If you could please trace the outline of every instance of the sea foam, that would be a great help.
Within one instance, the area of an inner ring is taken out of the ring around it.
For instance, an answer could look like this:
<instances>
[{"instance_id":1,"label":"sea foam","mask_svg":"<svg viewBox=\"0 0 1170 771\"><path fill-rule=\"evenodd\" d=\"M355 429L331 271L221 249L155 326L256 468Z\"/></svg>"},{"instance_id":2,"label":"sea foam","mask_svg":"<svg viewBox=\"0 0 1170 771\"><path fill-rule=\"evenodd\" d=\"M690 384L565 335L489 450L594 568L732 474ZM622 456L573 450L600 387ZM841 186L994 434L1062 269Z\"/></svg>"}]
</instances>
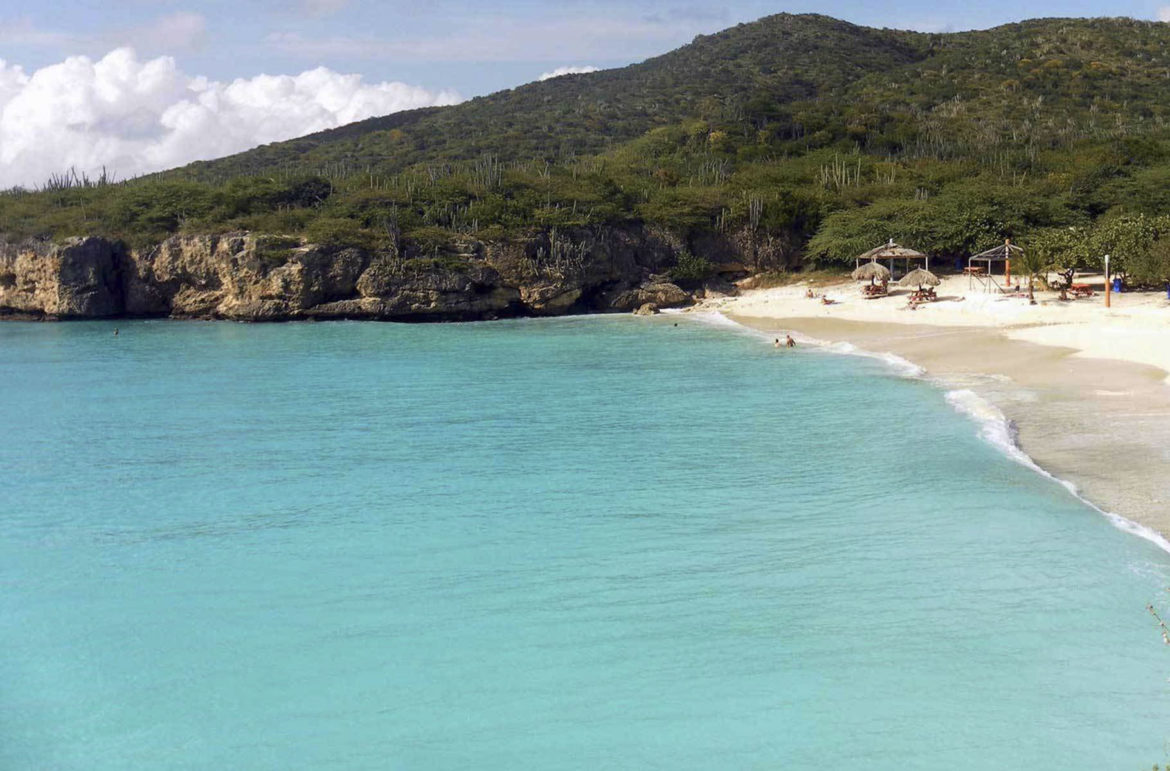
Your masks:
<instances>
[{"instance_id":1,"label":"sea foam","mask_svg":"<svg viewBox=\"0 0 1170 771\"><path fill-rule=\"evenodd\" d=\"M1153 529L1103 509L1084 497L1074 483L1056 476L1039 465L1019 446L1016 426L1002 411L988 400L968 389L951 390L946 393L946 401L958 411L974 420L980 427L980 436L999 449L1011 459L1063 486L1075 497L1105 517L1118 529L1149 541L1170 554L1170 541Z\"/></svg>"},{"instance_id":2,"label":"sea foam","mask_svg":"<svg viewBox=\"0 0 1170 771\"><path fill-rule=\"evenodd\" d=\"M1114 526L1122 531L1153 543L1164 551L1170 554L1170 541L1153 529L1112 512L1103 509L1083 496L1073 482L1054 475L1035 462L1019 445L1017 428L1014 423L992 402L968 388L946 390L946 400L956 411L974 421L979 427L980 437L997 448L1007 457L1062 486L1073 496L1103 516ZM828 341L792 332L797 341L831 354L854 356L881 361L897 374L905 378L926 379L944 390L951 384L939 378L927 378L925 368L891 352L876 352L863 349L845 341ZM751 333L760 338L767 339L769 335L741 324L716 311L692 314L694 319L713 325Z\"/></svg>"}]
</instances>

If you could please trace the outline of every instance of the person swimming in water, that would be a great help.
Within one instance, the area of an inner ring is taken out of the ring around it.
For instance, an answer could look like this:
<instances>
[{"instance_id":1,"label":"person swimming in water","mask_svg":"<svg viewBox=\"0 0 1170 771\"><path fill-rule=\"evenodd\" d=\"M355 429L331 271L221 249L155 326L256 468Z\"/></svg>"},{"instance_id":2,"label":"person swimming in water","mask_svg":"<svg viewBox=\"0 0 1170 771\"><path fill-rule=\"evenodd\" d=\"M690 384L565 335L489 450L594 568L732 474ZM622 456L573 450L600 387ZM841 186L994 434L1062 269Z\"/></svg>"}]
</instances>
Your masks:
<instances>
[{"instance_id":1,"label":"person swimming in water","mask_svg":"<svg viewBox=\"0 0 1170 771\"><path fill-rule=\"evenodd\" d=\"M786 336L786 340L785 344L787 348L792 348L796 347L796 343L790 334Z\"/></svg>"},{"instance_id":2,"label":"person swimming in water","mask_svg":"<svg viewBox=\"0 0 1170 771\"><path fill-rule=\"evenodd\" d=\"M780 349L781 345L779 338L774 339L774 348Z\"/></svg>"}]
</instances>

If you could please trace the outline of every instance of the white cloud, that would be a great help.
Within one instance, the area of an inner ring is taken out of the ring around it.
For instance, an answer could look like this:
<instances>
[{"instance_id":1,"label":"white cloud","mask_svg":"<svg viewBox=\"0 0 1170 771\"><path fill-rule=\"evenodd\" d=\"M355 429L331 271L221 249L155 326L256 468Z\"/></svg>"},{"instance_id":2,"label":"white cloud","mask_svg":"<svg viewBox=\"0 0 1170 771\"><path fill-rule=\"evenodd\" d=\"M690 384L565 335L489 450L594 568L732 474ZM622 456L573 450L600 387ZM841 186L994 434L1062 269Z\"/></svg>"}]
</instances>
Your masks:
<instances>
[{"instance_id":1,"label":"white cloud","mask_svg":"<svg viewBox=\"0 0 1170 771\"><path fill-rule=\"evenodd\" d=\"M23 89L28 79L22 68L15 66L9 66L0 58L0 105L6 104Z\"/></svg>"},{"instance_id":2,"label":"white cloud","mask_svg":"<svg viewBox=\"0 0 1170 771\"><path fill-rule=\"evenodd\" d=\"M294 75L261 75L224 84L182 73L170 56L141 61L131 49L121 47L95 62L87 57L72 57L29 74L0 60L0 187L41 184L50 174L73 167L91 174L104 166L123 178L238 152L262 144L282 140L405 109L459 102L459 95L451 91L432 91L398 82L365 83L361 77L319 68Z\"/></svg>"},{"instance_id":3,"label":"white cloud","mask_svg":"<svg viewBox=\"0 0 1170 771\"><path fill-rule=\"evenodd\" d=\"M1158 21L1163 22L1170 22L1170 6L1160 6L1157 11L1157 17Z\"/></svg>"},{"instance_id":4,"label":"white cloud","mask_svg":"<svg viewBox=\"0 0 1170 771\"><path fill-rule=\"evenodd\" d=\"M543 81L562 76L572 74L585 74L599 71L600 68L590 65L584 66L563 66L542 74L538 80Z\"/></svg>"}]
</instances>

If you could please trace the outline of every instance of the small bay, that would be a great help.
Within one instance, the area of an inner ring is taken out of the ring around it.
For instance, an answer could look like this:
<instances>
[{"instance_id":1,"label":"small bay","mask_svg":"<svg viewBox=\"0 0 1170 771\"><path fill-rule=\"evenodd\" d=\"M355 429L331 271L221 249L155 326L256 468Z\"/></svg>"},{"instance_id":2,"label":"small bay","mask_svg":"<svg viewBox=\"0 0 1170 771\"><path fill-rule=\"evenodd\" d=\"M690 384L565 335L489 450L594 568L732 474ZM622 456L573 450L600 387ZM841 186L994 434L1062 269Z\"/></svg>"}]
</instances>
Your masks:
<instances>
[{"instance_id":1,"label":"small bay","mask_svg":"<svg viewBox=\"0 0 1170 771\"><path fill-rule=\"evenodd\" d=\"M774 767L1139 769L1166 762L1170 727L1170 655L1145 604L1166 605L1170 554L1121 531L1058 484L1003 455L929 383L899 377L881 362L804 350L778 351L755 337L678 318L601 317L418 326L366 323L257 325L154 321L51 324L0 324L0 768L651 768Z\"/></svg>"}]
</instances>

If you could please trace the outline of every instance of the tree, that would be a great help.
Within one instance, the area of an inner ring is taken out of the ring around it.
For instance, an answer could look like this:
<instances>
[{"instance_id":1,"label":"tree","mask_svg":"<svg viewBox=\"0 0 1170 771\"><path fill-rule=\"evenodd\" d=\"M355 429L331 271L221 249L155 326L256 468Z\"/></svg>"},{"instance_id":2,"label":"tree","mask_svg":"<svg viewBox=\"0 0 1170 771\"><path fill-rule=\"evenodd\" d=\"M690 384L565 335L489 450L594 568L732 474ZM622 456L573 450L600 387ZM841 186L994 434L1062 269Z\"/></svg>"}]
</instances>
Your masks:
<instances>
[{"instance_id":1,"label":"tree","mask_svg":"<svg viewBox=\"0 0 1170 771\"><path fill-rule=\"evenodd\" d=\"M1141 254L1127 261L1127 277L1130 281L1139 286L1159 286L1170 284L1170 234L1153 242L1151 246Z\"/></svg>"},{"instance_id":2,"label":"tree","mask_svg":"<svg viewBox=\"0 0 1170 771\"><path fill-rule=\"evenodd\" d=\"M1036 275L1047 274L1051 264L1048 260L1047 255L1043 250L1033 248L1024 250L1013 259L1013 264L1028 276L1028 295L1031 304L1035 304L1034 289L1034 283Z\"/></svg>"},{"instance_id":3,"label":"tree","mask_svg":"<svg viewBox=\"0 0 1170 771\"><path fill-rule=\"evenodd\" d=\"M1094 267L1102 266L1103 256L1107 254L1111 256L1111 265L1114 272L1128 275L1132 264L1148 259L1150 251L1159 234L1159 220L1165 218L1150 218L1143 215L1124 215L1097 222L1090 233L1090 242L1093 255L1089 258Z\"/></svg>"},{"instance_id":4,"label":"tree","mask_svg":"<svg viewBox=\"0 0 1170 771\"><path fill-rule=\"evenodd\" d=\"M1031 252L1039 263L1056 272L1061 278L1061 299L1067 299L1067 291L1071 286L1075 273L1089 264L1094 250L1085 231L1074 227L1067 228L1051 228L1037 231L1029 238L1026 253Z\"/></svg>"}]
</instances>

